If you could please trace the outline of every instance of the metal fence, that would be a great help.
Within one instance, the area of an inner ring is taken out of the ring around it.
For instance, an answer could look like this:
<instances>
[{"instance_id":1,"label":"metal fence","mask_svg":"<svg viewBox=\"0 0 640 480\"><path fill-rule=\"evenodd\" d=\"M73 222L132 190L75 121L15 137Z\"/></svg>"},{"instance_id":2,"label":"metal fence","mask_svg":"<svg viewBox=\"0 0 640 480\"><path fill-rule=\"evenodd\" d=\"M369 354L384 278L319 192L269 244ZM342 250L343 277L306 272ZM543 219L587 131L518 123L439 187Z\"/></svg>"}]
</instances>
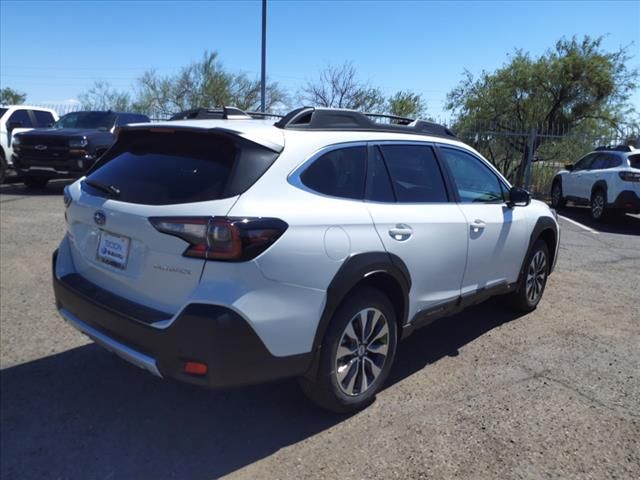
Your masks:
<instances>
[{"instance_id":1,"label":"metal fence","mask_svg":"<svg viewBox=\"0 0 640 480\"><path fill-rule=\"evenodd\" d=\"M508 125L497 123L481 123L460 128L457 134L464 141L473 146L495 165L513 184L521 186L531 191L537 197L546 198L550 190L551 182L557 171L563 168L565 164L574 163L585 154L600 146L608 146L624 144L631 145L637 148L640 137L640 130L628 128L601 130L597 133L585 132L567 125L548 124L526 125L518 124Z\"/></svg>"},{"instance_id":2,"label":"metal fence","mask_svg":"<svg viewBox=\"0 0 640 480\"><path fill-rule=\"evenodd\" d=\"M490 122L482 122L462 126L448 125L446 121L438 121L446 126L454 129L461 140L477 149L503 173L513 184L525 187L538 197L546 197L549 193L551 182L557 171L568 163L573 163L585 154L600 146L631 144L639 148L640 130L632 128L624 128L605 130L598 133L586 132L577 127L564 124L534 124ZM82 110L81 104L43 104L37 105L55 110L59 115ZM168 119L150 115L152 123ZM387 118L377 118L375 121L386 122L394 121ZM266 118L278 119L277 114L270 118L267 113Z\"/></svg>"}]
</instances>

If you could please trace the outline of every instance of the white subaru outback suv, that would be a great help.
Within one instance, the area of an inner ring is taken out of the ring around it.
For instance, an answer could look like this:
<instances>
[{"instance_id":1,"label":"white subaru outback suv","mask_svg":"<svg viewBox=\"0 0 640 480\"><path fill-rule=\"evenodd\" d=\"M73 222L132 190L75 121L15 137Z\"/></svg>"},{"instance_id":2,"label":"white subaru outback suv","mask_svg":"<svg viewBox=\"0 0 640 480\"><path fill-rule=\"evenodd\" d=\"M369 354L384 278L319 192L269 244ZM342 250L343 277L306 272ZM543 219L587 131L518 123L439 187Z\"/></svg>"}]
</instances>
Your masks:
<instances>
[{"instance_id":1,"label":"white subaru outback suv","mask_svg":"<svg viewBox=\"0 0 640 480\"><path fill-rule=\"evenodd\" d=\"M563 208L568 200L578 204L590 205L592 219L599 221L613 215L626 212L633 213L640 213L640 150L627 146L601 147L583 157L575 165L567 164L565 169L557 173L552 183L551 194L553 208L558 209Z\"/></svg>"},{"instance_id":2,"label":"white subaru outback suv","mask_svg":"<svg viewBox=\"0 0 640 480\"><path fill-rule=\"evenodd\" d=\"M521 189L512 187L493 166L441 125L416 120L408 125L383 124L360 112L304 107L275 122L225 113L222 120L191 120L123 126L116 142L87 175L65 190L67 233L53 257L53 281L58 311L67 322L103 346L151 373L209 387L237 386L286 377L298 377L306 394L321 406L341 413L365 407L385 383L401 340L417 328L499 293L521 311L536 308L557 258L559 231L553 211Z\"/></svg>"}]
</instances>

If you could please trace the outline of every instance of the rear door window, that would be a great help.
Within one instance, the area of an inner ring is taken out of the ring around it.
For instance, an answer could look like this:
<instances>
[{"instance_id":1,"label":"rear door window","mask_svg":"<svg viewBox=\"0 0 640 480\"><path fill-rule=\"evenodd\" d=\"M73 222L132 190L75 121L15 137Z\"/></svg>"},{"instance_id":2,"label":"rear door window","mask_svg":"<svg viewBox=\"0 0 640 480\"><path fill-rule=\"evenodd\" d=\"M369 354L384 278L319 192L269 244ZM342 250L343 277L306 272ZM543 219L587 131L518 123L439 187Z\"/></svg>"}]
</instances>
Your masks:
<instances>
[{"instance_id":1,"label":"rear door window","mask_svg":"<svg viewBox=\"0 0 640 480\"><path fill-rule=\"evenodd\" d=\"M364 195L367 152L366 147L362 146L334 149L317 159L301 174L300 179L305 186L321 194L337 197L353 199L362 199Z\"/></svg>"},{"instance_id":2,"label":"rear door window","mask_svg":"<svg viewBox=\"0 0 640 480\"><path fill-rule=\"evenodd\" d=\"M32 113L34 114L36 121L36 128L46 128L51 126L56 122L53 116L50 112L37 110L33 110Z\"/></svg>"},{"instance_id":3,"label":"rear door window","mask_svg":"<svg viewBox=\"0 0 640 480\"><path fill-rule=\"evenodd\" d=\"M603 153L599 153L601 154L596 154L591 163L589 167L590 170L596 170L608 168L607 167L609 156L610 155Z\"/></svg>"},{"instance_id":4,"label":"rear door window","mask_svg":"<svg viewBox=\"0 0 640 480\"><path fill-rule=\"evenodd\" d=\"M371 201L392 203L396 201L388 171L381 153L378 147L374 147L371 151L367 173L367 189L366 198Z\"/></svg>"},{"instance_id":5,"label":"rear door window","mask_svg":"<svg viewBox=\"0 0 640 480\"><path fill-rule=\"evenodd\" d=\"M435 203L448 202L447 193L443 178L432 147L425 145L384 145L380 147L391 178L393 189L398 203Z\"/></svg>"},{"instance_id":6,"label":"rear door window","mask_svg":"<svg viewBox=\"0 0 640 480\"><path fill-rule=\"evenodd\" d=\"M112 196L118 200L130 203L153 205L178 204L214 200L238 195L251 186L269 167L277 157L276 153L240 138L206 133L192 132L154 133L134 130L122 133L118 141L112 148L109 154L100 161L87 177L88 182L83 182L83 189L94 195L107 197ZM108 190L119 192L116 196L109 194Z\"/></svg>"},{"instance_id":7,"label":"rear door window","mask_svg":"<svg viewBox=\"0 0 640 480\"><path fill-rule=\"evenodd\" d=\"M640 169L640 154L633 154L635 155L631 155L628 157L630 166L634 168Z\"/></svg>"}]
</instances>

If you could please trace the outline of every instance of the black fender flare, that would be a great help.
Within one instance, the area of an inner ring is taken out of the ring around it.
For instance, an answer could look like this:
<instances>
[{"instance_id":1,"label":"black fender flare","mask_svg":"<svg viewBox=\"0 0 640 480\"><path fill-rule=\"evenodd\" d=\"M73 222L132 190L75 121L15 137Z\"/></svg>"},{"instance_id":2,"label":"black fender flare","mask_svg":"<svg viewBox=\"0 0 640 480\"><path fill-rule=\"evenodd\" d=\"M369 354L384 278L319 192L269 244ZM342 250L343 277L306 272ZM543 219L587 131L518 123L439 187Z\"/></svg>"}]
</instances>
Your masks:
<instances>
[{"instance_id":1,"label":"black fender flare","mask_svg":"<svg viewBox=\"0 0 640 480\"><path fill-rule=\"evenodd\" d=\"M592 186L591 190L591 194L589 199L590 201L593 196L594 192L599 189L600 189L604 192L605 196L605 204L608 203L608 189L607 184L605 180L599 180Z\"/></svg>"},{"instance_id":2,"label":"black fender flare","mask_svg":"<svg viewBox=\"0 0 640 480\"><path fill-rule=\"evenodd\" d=\"M352 289L372 275L382 273L392 278L401 289L403 298L402 315L399 326L405 324L407 320L409 307L409 292L411 288L411 279L409 271L404 262L396 255L382 251L357 254L349 257L341 266L326 290L326 303L315 333L312 348L314 355L313 365L308 375L315 375L317 362L324 337L333 315Z\"/></svg>"},{"instance_id":3,"label":"black fender flare","mask_svg":"<svg viewBox=\"0 0 640 480\"><path fill-rule=\"evenodd\" d=\"M551 189L553 189L553 186L556 182L560 184L561 189L563 188L562 181L563 175L559 174L556 174L553 178L551 184Z\"/></svg>"},{"instance_id":4,"label":"black fender flare","mask_svg":"<svg viewBox=\"0 0 640 480\"><path fill-rule=\"evenodd\" d=\"M540 238L548 231L553 235L553 247L549 253L552 254L551 265L549 273L553 272L556 260L556 249L559 239L557 223L550 217L540 217L537 221L531 233L526 253L523 259L521 268L519 273L517 286L520 282L527 266L526 263L536 241Z\"/></svg>"}]
</instances>

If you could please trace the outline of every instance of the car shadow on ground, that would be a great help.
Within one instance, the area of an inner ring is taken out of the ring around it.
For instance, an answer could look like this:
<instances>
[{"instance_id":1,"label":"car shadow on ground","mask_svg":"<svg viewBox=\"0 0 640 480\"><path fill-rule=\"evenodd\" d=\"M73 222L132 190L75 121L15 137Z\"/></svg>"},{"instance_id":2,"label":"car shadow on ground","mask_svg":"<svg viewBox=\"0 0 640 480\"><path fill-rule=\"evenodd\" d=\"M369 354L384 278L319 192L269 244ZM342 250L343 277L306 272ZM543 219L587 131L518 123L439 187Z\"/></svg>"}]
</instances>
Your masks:
<instances>
[{"instance_id":1,"label":"car shadow on ground","mask_svg":"<svg viewBox=\"0 0 640 480\"><path fill-rule=\"evenodd\" d=\"M159 380L92 344L0 371L0 410L2 445L1 472L3 478L191 478L216 478L232 472L327 429L350 417L318 410L305 399L294 380L227 390L211 391L175 382ZM519 316L500 307L497 298L453 317L441 320L417 332L402 343L389 384L391 386L444 357L458 354L460 348L492 329Z\"/></svg>"},{"instance_id":2,"label":"car shadow on ground","mask_svg":"<svg viewBox=\"0 0 640 480\"><path fill-rule=\"evenodd\" d=\"M558 214L570 219L599 232L629 235L635 235L640 236L640 216L627 214L623 215L615 216L604 221L600 222L592 220L589 207L572 206L568 206L559 210Z\"/></svg>"},{"instance_id":3,"label":"car shadow on ground","mask_svg":"<svg viewBox=\"0 0 640 480\"><path fill-rule=\"evenodd\" d=\"M52 180L43 188L34 188L28 187L23 183L18 180L15 180L11 183L7 183L0 185L0 195L22 196L20 197L29 196L39 196L62 195L65 187L76 180L67 180L61 179L59 180Z\"/></svg>"}]
</instances>

